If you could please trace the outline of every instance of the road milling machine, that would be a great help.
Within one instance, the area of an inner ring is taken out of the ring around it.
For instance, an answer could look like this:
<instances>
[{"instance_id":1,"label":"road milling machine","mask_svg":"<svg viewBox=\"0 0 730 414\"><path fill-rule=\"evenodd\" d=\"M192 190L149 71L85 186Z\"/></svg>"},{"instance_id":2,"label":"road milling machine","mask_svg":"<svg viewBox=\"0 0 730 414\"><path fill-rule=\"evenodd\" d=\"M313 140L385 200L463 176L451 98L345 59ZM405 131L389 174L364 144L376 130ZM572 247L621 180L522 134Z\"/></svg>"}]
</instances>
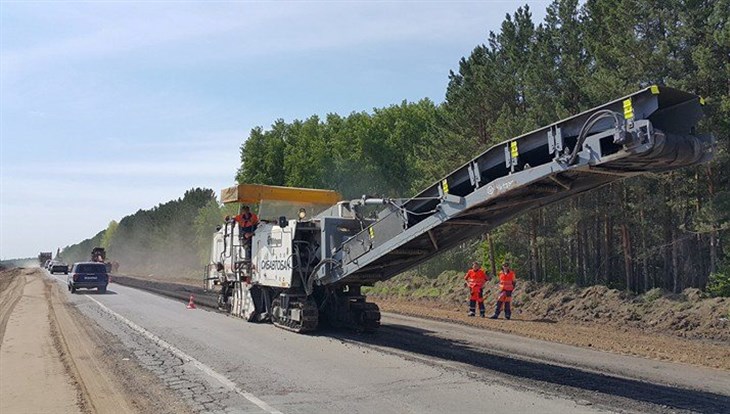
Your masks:
<instances>
[{"instance_id":1,"label":"road milling machine","mask_svg":"<svg viewBox=\"0 0 730 414\"><path fill-rule=\"evenodd\" d=\"M665 87L652 86L638 92L493 146L415 196L403 199L365 197L344 201L334 191L243 184L222 190L222 203L243 203L259 206L260 223L250 239L239 237L239 229L234 220L227 221L214 236L210 261L205 277L210 289L215 284L221 285L220 306L249 321L269 321L279 327L297 332L313 331L321 323L367 331L377 330L381 321L378 305L367 301L360 288L390 278L429 259L469 238L482 234L521 214L631 176L668 171L709 161L714 151L714 138L697 134L695 128L702 115L703 100L696 95Z\"/></svg>"}]
</instances>

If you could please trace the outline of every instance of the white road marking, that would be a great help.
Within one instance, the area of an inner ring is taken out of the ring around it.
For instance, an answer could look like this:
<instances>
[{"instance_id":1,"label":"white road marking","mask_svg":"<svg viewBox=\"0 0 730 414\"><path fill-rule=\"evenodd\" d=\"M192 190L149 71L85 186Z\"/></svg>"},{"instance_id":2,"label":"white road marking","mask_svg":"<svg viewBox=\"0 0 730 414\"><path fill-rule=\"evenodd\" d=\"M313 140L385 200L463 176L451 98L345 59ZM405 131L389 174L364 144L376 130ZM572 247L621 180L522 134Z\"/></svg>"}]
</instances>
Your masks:
<instances>
[{"instance_id":1,"label":"white road marking","mask_svg":"<svg viewBox=\"0 0 730 414\"><path fill-rule=\"evenodd\" d=\"M283 413L275 409L254 395L242 389L229 379L193 357L187 354L150 332L110 309L94 298L90 296L85 297L91 299L105 311L142 335L153 341L158 345L168 350L175 355L185 361L190 363L207 375L215 379L228 389L235 392L265 411L272 414L281 414ZM51 275L65 283L67 282L63 279L55 275Z\"/></svg>"}]
</instances>

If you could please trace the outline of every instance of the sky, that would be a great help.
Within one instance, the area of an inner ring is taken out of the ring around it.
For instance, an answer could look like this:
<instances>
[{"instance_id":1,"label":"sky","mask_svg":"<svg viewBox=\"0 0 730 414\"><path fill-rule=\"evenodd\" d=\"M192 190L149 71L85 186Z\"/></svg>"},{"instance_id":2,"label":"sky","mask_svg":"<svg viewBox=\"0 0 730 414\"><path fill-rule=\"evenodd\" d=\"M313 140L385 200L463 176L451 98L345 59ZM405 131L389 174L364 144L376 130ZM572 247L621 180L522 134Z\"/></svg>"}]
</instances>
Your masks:
<instances>
[{"instance_id":1,"label":"sky","mask_svg":"<svg viewBox=\"0 0 730 414\"><path fill-rule=\"evenodd\" d=\"M28 257L80 242L106 228L109 222L182 196L186 190L197 187L216 190L235 185L235 173L240 164L239 149L253 127L268 127L279 118L289 121L330 113L347 114L426 98L443 103L450 70L458 71L458 60L486 41L489 31L498 31L504 16L529 3L535 22L543 20L548 1L382 1L342 2L330 1L224 2L166 1L132 2L0 1L0 259Z\"/></svg>"}]
</instances>

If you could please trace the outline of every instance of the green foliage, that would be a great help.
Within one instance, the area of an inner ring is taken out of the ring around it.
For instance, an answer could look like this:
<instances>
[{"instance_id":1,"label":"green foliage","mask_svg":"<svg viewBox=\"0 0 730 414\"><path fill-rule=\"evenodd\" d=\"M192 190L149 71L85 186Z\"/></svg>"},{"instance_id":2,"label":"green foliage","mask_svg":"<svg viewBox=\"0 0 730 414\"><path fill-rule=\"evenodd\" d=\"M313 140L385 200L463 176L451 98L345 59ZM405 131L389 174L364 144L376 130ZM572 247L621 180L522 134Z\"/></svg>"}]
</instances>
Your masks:
<instances>
[{"instance_id":1,"label":"green foliage","mask_svg":"<svg viewBox=\"0 0 730 414\"><path fill-rule=\"evenodd\" d=\"M212 198L204 206L199 209L193 225L195 232L195 243L197 247L199 262L202 265L208 264L211 260L211 246L213 234L217 231L216 227L222 224L226 216L232 216L237 214L237 204L221 205L216 199Z\"/></svg>"},{"instance_id":2,"label":"green foliage","mask_svg":"<svg viewBox=\"0 0 730 414\"><path fill-rule=\"evenodd\" d=\"M644 302L649 303L651 303L662 297L664 295L664 291L660 288L654 288L644 293L643 298Z\"/></svg>"},{"instance_id":3,"label":"green foliage","mask_svg":"<svg viewBox=\"0 0 730 414\"><path fill-rule=\"evenodd\" d=\"M102 237L101 243L101 247L105 248L105 249L109 248L110 242L113 238L117 228L119 224L116 221L112 220L109 224Z\"/></svg>"},{"instance_id":4,"label":"green foliage","mask_svg":"<svg viewBox=\"0 0 730 414\"><path fill-rule=\"evenodd\" d=\"M333 189L339 191L349 198L359 197L363 194L378 194L390 196L404 196L415 191L414 183L422 184L425 171L435 168L432 164L424 161L422 150L437 139L435 130L438 108L426 98L416 103L403 102L399 105L374 110L372 114L354 113L345 118L330 114L323 122L315 115L303 121L296 120L289 124L280 119L266 131L256 127L241 147L241 166L236 177L239 183L251 183Z\"/></svg>"},{"instance_id":5,"label":"green foliage","mask_svg":"<svg viewBox=\"0 0 730 414\"><path fill-rule=\"evenodd\" d=\"M415 291L413 295L414 298L436 298L440 296L441 296L441 292L438 288L434 287L425 287Z\"/></svg>"},{"instance_id":6,"label":"green foliage","mask_svg":"<svg viewBox=\"0 0 730 414\"><path fill-rule=\"evenodd\" d=\"M189 276L193 275L199 271L202 245L197 242L196 223L202 209L216 200L212 190L196 188L186 191L183 197L157 206L149 210L139 210L135 214L124 217L119 223L111 221L107 229L80 243L64 248L61 256L68 262L86 261L90 259L90 253L93 247L100 246L107 248L107 260L120 262L120 272L126 273Z\"/></svg>"},{"instance_id":7,"label":"green foliage","mask_svg":"<svg viewBox=\"0 0 730 414\"><path fill-rule=\"evenodd\" d=\"M707 291L713 296L726 297L730 297L730 266L726 264L717 272L711 274L708 282Z\"/></svg>"},{"instance_id":8,"label":"green foliage","mask_svg":"<svg viewBox=\"0 0 730 414\"><path fill-rule=\"evenodd\" d=\"M471 267L471 263L475 260L481 260L478 254L478 249L479 241L475 240L470 240L448 251L443 252L435 256L430 260L416 267L416 270L419 274L429 278L435 278L447 271L454 271L456 270L465 272Z\"/></svg>"},{"instance_id":9,"label":"green foliage","mask_svg":"<svg viewBox=\"0 0 730 414\"><path fill-rule=\"evenodd\" d=\"M433 278L424 277L416 271L409 271L387 282L377 283L372 287L363 288L363 293L367 295L372 295L384 297L393 296L401 298L418 299L431 299L448 297L453 296L455 291L460 297L464 290L462 287L464 272L458 271L446 271Z\"/></svg>"},{"instance_id":10,"label":"green foliage","mask_svg":"<svg viewBox=\"0 0 730 414\"><path fill-rule=\"evenodd\" d=\"M239 182L245 182L255 184L261 184L284 185L284 150L289 127L281 120L277 120L270 131L265 132L259 127L253 129L245 143L240 149L241 161L241 166L236 177Z\"/></svg>"},{"instance_id":11,"label":"green foliage","mask_svg":"<svg viewBox=\"0 0 730 414\"><path fill-rule=\"evenodd\" d=\"M101 246L104 235L106 230L97 233L93 238L86 239L77 244L65 247L61 252L59 259L69 264L84 261L89 261L91 258L91 252L93 248Z\"/></svg>"}]
</instances>

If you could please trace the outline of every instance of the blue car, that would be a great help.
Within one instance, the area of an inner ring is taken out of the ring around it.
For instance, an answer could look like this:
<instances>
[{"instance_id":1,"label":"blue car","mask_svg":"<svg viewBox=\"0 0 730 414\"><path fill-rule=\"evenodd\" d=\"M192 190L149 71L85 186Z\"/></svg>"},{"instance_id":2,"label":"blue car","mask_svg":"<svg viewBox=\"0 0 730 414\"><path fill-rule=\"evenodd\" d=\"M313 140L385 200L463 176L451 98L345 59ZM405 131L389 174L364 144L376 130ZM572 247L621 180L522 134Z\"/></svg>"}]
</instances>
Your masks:
<instances>
[{"instance_id":1,"label":"blue car","mask_svg":"<svg viewBox=\"0 0 730 414\"><path fill-rule=\"evenodd\" d=\"M67 279L68 288L71 293L75 293L78 288L92 289L96 288L99 293L104 293L106 292L109 279L106 267L104 263L92 262L83 262L79 263L75 263Z\"/></svg>"}]
</instances>

